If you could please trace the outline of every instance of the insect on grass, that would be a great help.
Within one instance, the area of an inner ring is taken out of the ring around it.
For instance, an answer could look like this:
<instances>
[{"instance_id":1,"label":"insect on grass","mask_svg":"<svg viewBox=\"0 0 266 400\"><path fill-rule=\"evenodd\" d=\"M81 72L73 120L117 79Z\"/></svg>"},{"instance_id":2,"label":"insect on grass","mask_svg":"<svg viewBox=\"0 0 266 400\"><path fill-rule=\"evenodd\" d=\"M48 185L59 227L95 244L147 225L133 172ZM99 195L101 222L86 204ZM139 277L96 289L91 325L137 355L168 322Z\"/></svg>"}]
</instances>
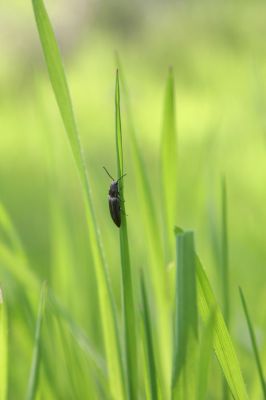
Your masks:
<instances>
[{"instance_id":1,"label":"insect on grass","mask_svg":"<svg viewBox=\"0 0 266 400\"><path fill-rule=\"evenodd\" d=\"M105 167L103 167L106 172L108 175L112 180L112 182L109 189L108 197L110 214L116 226L120 227L121 225L121 200L119 192L118 183L126 174L122 175L121 177L116 180L113 178Z\"/></svg>"}]
</instances>

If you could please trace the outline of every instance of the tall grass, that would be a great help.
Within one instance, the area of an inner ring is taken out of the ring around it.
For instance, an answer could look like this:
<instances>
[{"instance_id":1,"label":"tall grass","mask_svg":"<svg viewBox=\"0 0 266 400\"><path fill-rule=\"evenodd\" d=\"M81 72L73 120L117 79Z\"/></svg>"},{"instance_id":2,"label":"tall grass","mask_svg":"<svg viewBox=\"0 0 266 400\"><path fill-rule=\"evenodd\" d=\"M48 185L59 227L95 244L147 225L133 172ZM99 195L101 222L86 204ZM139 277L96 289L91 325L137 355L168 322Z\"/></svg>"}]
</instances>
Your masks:
<instances>
[{"instance_id":1,"label":"tall grass","mask_svg":"<svg viewBox=\"0 0 266 400\"><path fill-rule=\"evenodd\" d=\"M112 158L117 160L117 179L125 173L125 146L129 146L133 162L139 208L137 225L145 258L136 257L136 246L130 234L130 224L126 212L126 187L131 184L131 174L119 183L122 222L118 232L114 225L115 250L120 250L119 292L122 299L120 305L106 260L91 185L93 175L89 175L61 56L54 32L42 0L32 0L34 15L49 77L66 133L75 168L82 188L87 242L77 240L78 244L85 243L82 253L85 259L86 270L82 272L79 262L78 251L74 251L74 234L67 223L55 197L51 203L52 235L53 244L51 281L42 289L37 312L40 280L28 258L14 226L4 208L0 208L0 226L6 240L0 243L1 275L8 284L11 328L16 320L25 330L23 348L28 368L19 384L27 393L27 398L124 399L203 399L209 396L220 397L208 380L208 372L214 361L211 356L214 352L233 399L246 400L248 396L236 350L227 326L230 320L228 265L228 237L226 187L224 183L222 201L223 306L221 309L195 248L196 237L193 232L177 228L177 172L178 168L174 71L170 69L167 74L165 97L163 105L161 146L158 164L161 172L159 182L160 202L155 201L156 193L151 185L145 163L145 149L140 146L124 72L119 59L115 80L115 104L114 110L116 150ZM8 388L14 397L12 385L7 382L11 367L7 360L8 346L5 304L0 303L0 397L6 400ZM95 299L89 281L94 273L96 278L98 300ZM256 356L262 380L262 370ZM186 174L179 167L179 174Z\"/></svg>"}]
</instances>

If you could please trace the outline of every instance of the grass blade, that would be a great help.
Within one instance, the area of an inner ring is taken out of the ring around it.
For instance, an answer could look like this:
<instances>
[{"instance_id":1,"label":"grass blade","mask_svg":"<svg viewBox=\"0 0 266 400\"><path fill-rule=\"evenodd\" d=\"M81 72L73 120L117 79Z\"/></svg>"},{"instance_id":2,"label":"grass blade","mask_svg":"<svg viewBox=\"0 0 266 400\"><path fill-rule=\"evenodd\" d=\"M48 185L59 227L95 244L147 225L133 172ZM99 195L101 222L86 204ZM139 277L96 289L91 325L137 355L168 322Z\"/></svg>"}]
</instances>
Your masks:
<instances>
[{"instance_id":1,"label":"grass blade","mask_svg":"<svg viewBox=\"0 0 266 400\"><path fill-rule=\"evenodd\" d=\"M89 359L93 366L95 370L99 371L101 375L107 378L107 374L106 367L105 363L102 357L97 352L90 343L87 337L83 331L75 322L71 316L65 308L60 304L58 300L54 295L52 291L49 291L49 304L53 313L58 318L66 324L66 326L73 337L75 341L83 351Z\"/></svg>"},{"instance_id":2,"label":"grass blade","mask_svg":"<svg viewBox=\"0 0 266 400\"><path fill-rule=\"evenodd\" d=\"M158 325L153 326L154 338L156 345L156 353L158 369L158 385L164 399L170 398L171 378L171 365L172 351L170 346L172 333L168 327L170 327L171 313L169 306L169 297L167 277L165 269L165 263L163 251L162 238L160 235L161 230L152 192L140 146L138 142L129 93L125 77L119 56L116 53L116 61L119 67L119 74L123 95L128 126L128 136L136 179L136 192L139 197L140 211L148 239L147 244L150 261L147 265L151 282L149 290L153 292L153 297L158 320Z\"/></svg>"},{"instance_id":3,"label":"grass blade","mask_svg":"<svg viewBox=\"0 0 266 400\"><path fill-rule=\"evenodd\" d=\"M126 350L127 375L129 395L131 399L135 399L138 397L137 392L138 385L137 384L137 370L138 372L137 355L136 328L136 316L132 280L132 274L130 262L127 226L125 206L122 205L120 235L120 250L121 258L122 280L122 295L123 301L124 323L125 342ZM123 156L122 133L121 123L120 104L119 74L117 69L116 77L115 100L116 143L117 159L117 176L120 177L124 174L123 165ZM119 189L121 204L124 204L123 184L120 179L119 184Z\"/></svg>"},{"instance_id":4,"label":"grass blade","mask_svg":"<svg viewBox=\"0 0 266 400\"><path fill-rule=\"evenodd\" d=\"M228 240L227 217L227 190L226 181L223 177L222 184L222 240L221 253L222 261L221 259L222 281L223 296L224 312L224 317L228 327L229 326L230 320L230 301L229 278L229 261Z\"/></svg>"},{"instance_id":5,"label":"grass blade","mask_svg":"<svg viewBox=\"0 0 266 400\"><path fill-rule=\"evenodd\" d=\"M255 335L251 320L249 314L244 294L241 288L239 288L240 295L242 304L246 319L249 331L251 341L254 354L257 367L262 389L263 394L263 398L266 399L266 386L262 367L261 363L258 349Z\"/></svg>"},{"instance_id":6,"label":"grass blade","mask_svg":"<svg viewBox=\"0 0 266 400\"><path fill-rule=\"evenodd\" d=\"M209 364L210 364L213 345L213 340L215 321L215 310L210 315L205 327L203 331L199 352L199 357L198 370L197 381L196 400L205 400L207 397L207 391Z\"/></svg>"},{"instance_id":7,"label":"grass blade","mask_svg":"<svg viewBox=\"0 0 266 400\"><path fill-rule=\"evenodd\" d=\"M191 351L197 337L197 323L198 319L197 314L197 305L195 263L195 256L193 232L185 232L181 233L176 230L177 263L176 276L176 301L174 327L174 341L173 345L174 351L172 382L172 387L173 393L175 393L180 376L182 371L183 377L182 381L183 385L182 390L183 396L189 398L194 397L193 394L192 382L195 371L190 370L190 377L188 378L186 369L188 358L191 365L193 355Z\"/></svg>"},{"instance_id":8,"label":"grass blade","mask_svg":"<svg viewBox=\"0 0 266 400\"><path fill-rule=\"evenodd\" d=\"M26 395L27 400L31 400L35 399L38 387L39 375L40 364L41 354L41 332L44 312L46 296L47 286L46 288L46 283L44 283L41 290L38 313L35 332L35 338L34 349L32 359L30 374L27 392L27 397Z\"/></svg>"},{"instance_id":9,"label":"grass blade","mask_svg":"<svg viewBox=\"0 0 266 400\"><path fill-rule=\"evenodd\" d=\"M213 309L216 309L215 316L214 339L214 350L231 392L234 399L241 400L249 399L247 393L239 363L232 341L216 299L211 288L210 284L198 257L196 260L197 284L198 292L198 306L202 318L206 323Z\"/></svg>"},{"instance_id":10,"label":"grass blade","mask_svg":"<svg viewBox=\"0 0 266 400\"><path fill-rule=\"evenodd\" d=\"M227 192L226 181L225 176L222 180L222 230L221 253L221 272L222 292L223 306L224 318L229 330L230 318L230 301L229 278L229 262L228 241L227 218ZM228 387L226 382L224 382L223 387L223 399L226 400L228 399Z\"/></svg>"},{"instance_id":11,"label":"grass blade","mask_svg":"<svg viewBox=\"0 0 266 400\"><path fill-rule=\"evenodd\" d=\"M110 382L110 387L114 397L123 397L124 391L122 375L122 362L119 347L118 330L116 318L117 318L114 301L109 280L107 268L104 256L99 232L96 221L86 166L80 141L67 82L59 50L50 21L42 0L32 0L33 7L37 26L50 79L58 106L68 137L72 152L79 174L81 180L85 198L86 215L89 234L91 251L94 263L98 285L101 318Z\"/></svg>"},{"instance_id":12,"label":"grass blade","mask_svg":"<svg viewBox=\"0 0 266 400\"><path fill-rule=\"evenodd\" d=\"M151 400L155 400L159 398L157 383L157 374L156 369L154 349L152 333L151 316L149 308L147 291L146 290L144 278L143 273L141 275L141 292L143 312L143 318L145 333L147 353L148 365L149 370L150 386Z\"/></svg>"},{"instance_id":13,"label":"grass blade","mask_svg":"<svg viewBox=\"0 0 266 400\"><path fill-rule=\"evenodd\" d=\"M7 387L8 381L8 346L7 325L7 317L5 308L3 302L2 292L0 288L0 399L3 400L7 399L8 385Z\"/></svg>"},{"instance_id":14,"label":"grass blade","mask_svg":"<svg viewBox=\"0 0 266 400\"><path fill-rule=\"evenodd\" d=\"M173 230L176 218L177 200L177 154L176 133L175 110L175 100L174 77L172 68L170 68L167 79L165 97L162 132L161 147L161 172L162 192L163 198L162 200L166 230L166 239L165 243L166 253L166 258L168 262L173 259L172 252Z\"/></svg>"}]
</instances>

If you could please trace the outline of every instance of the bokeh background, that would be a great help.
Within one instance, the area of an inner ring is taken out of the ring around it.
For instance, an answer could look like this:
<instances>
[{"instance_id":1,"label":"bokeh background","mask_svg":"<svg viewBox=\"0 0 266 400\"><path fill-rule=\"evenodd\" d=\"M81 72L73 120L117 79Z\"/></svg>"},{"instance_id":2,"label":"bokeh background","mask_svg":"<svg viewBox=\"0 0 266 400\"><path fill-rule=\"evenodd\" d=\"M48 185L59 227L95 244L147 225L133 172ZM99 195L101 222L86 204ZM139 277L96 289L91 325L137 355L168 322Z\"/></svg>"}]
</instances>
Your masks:
<instances>
[{"instance_id":1,"label":"bokeh background","mask_svg":"<svg viewBox=\"0 0 266 400\"><path fill-rule=\"evenodd\" d=\"M119 264L119 250L117 246L117 230L110 220L106 194L110 183L102 168L103 164L115 176L114 106L115 52L119 53L129 88L136 129L159 214L161 206L158 181L159 169L159 152L165 83L169 66L173 67L176 85L179 168L177 225L195 230L197 249L214 287L219 294L219 267L217 261L217 249L221 224L221 180L226 177L228 196L228 220L231 304L233 317L231 331L236 343L246 379L252 383L255 368L250 351L249 340L238 294L238 284L245 290L261 350L265 346L266 252L266 93L266 53L265 48L266 26L266 5L264 1L150 1L45 0L61 48L87 162L100 227L112 274L113 285L118 287L117 269ZM50 280L54 270L55 230L51 216L55 201L62 215L68 235L66 245L77 268L76 278L85 304L87 297L95 295L95 276L87 274L86 227L80 185L64 130L50 85L43 60L30 1L1 0L0 9L0 199L8 211L19 233L35 273L42 279ZM133 263L145 263L142 223L138 215L138 200L126 137L127 127L124 123L125 169L127 173L126 196L130 239L134 245ZM97 321L92 314L89 324Z\"/></svg>"}]
</instances>

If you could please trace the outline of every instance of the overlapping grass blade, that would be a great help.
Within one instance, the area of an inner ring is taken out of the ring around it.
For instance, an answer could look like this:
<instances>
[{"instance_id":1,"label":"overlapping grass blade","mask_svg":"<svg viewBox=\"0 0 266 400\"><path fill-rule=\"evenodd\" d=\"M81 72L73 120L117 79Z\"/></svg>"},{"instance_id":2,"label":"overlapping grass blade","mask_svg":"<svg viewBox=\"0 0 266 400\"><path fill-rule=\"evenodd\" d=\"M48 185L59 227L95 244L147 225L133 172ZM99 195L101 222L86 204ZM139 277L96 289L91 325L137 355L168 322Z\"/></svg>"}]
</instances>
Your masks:
<instances>
[{"instance_id":1,"label":"overlapping grass blade","mask_svg":"<svg viewBox=\"0 0 266 400\"><path fill-rule=\"evenodd\" d=\"M110 285L99 232L96 221L88 178L87 170L83 154L75 119L70 95L59 50L50 21L42 0L32 0L37 26L50 79L59 109L68 137L75 162L78 169L84 192L85 199L86 213L90 242L90 246L96 272L100 305L101 320L103 328L103 332L110 382L110 387L112 392L115 397L123 397L124 392L122 374L122 363L119 348L118 329L116 321L116 314L114 301Z\"/></svg>"},{"instance_id":2,"label":"overlapping grass blade","mask_svg":"<svg viewBox=\"0 0 266 400\"><path fill-rule=\"evenodd\" d=\"M195 350L191 351L194 346L197 339L198 325L196 283L195 256L193 232L180 232L176 229L177 268L176 271L176 300L174 324L174 336L173 351L174 355L172 373L172 390L175 398L181 397L181 393L184 398L193 398L195 387L193 387L193 382L195 378L195 369L191 369L192 360L195 356ZM180 386L178 395L177 386ZM179 378L182 373L182 379Z\"/></svg>"},{"instance_id":3,"label":"overlapping grass blade","mask_svg":"<svg viewBox=\"0 0 266 400\"><path fill-rule=\"evenodd\" d=\"M67 328L73 337L76 342L86 355L89 359L95 369L99 371L101 375L107 378L107 371L106 364L103 358L97 352L92 346L83 330L77 325L69 313L59 301L55 296L52 291L49 291L49 305L51 309L55 316L65 323Z\"/></svg>"},{"instance_id":4,"label":"overlapping grass blade","mask_svg":"<svg viewBox=\"0 0 266 400\"><path fill-rule=\"evenodd\" d=\"M150 395L152 400L156 400L159 399L156 365L155 360L155 356L153 338L152 332L151 315L149 306L148 301L148 296L145 284L144 276L142 271L141 278L141 294L142 298L143 316L144 327L146 344L146 349L148 365L149 372L150 386Z\"/></svg>"},{"instance_id":5,"label":"overlapping grass blade","mask_svg":"<svg viewBox=\"0 0 266 400\"><path fill-rule=\"evenodd\" d=\"M197 379L196 394L196 400L205 400L207 397L208 378L209 366L211 360L211 356L213 347L213 338L215 322L215 311L212 311L204 328L201 340L199 352L199 358Z\"/></svg>"},{"instance_id":6,"label":"overlapping grass blade","mask_svg":"<svg viewBox=\"0 0 266 400\"><path fill-rule=\"evenodd\" d=\"M241 370L233 344L220 309L209 282L199 259L197 257L196 261L198 304L199 310L203 320L206 322L210 316L213 309L215 309L214 344L214 349L218 360L231 392L234 399L241 400L246 400L248 397Z\"/></svg>"},{"instance_id":7,"label":"overlapping grass blade","mask_svg":"<svg viewBox=\"0 0 266 400\"><path fill-rule=\"evenodd\" d=\"M164 225L166 228L165 242L166 258L169 263L173 258L173 248L172 244L173 240L173 230L176 218L177 202L177 150L175 106L175 98L174 77L172 68L170 68L167 79L165 97L161 144L161 177L163 213L164 213Z\"/></svg>"},{"instance_id":8,"label":"overlapping grass blade","mask_svg":"<svg viewBox=\"0 0 266 400\"><path fill-rule=\"evenodd\" d=\"M137 344L136 335L137 330L136 323L136 312L134 298L132 276L130 261L127 227L126 214L124 203L124 193L123 188L124 184L119 180L119 190L121 202L121 216L120 239L121 268L122 272L122 288L123 308L124 318L125 350L127 369L127 375L128 391L130 399L136 399L138 396L138 380L137 376L138 370ZM120 99L119 76L118 69L116 75L115 100L115 115L116 137L117 167L117 176L119 177L123 176L124 171L123 166L123 156L122 133L120 107Z\"/></svg>"},{"instance_id":9,"label":"overlapping grass blade","mask_svg":"<svg viewBox=\"0 0 266 400\"><path fill-rule=\"evenodd\" d=\"M3 303L3 298L1 288L0 289L0 400L7 400L8 386L8 346L7 325L7 316L5 307Z\"/></svg>"},{"instance_id":10,"label":"overlapping grass blade","mask_svg":"<svg viewBox=\"0 0 266 400\"><path fill-rule=\"evenodd\" d=\"M139 201L141 214L141 219L144 223L146 234L149 239L147 242L147 249L149 252L150 261L147 266L150 272L149 274L151 283L149 290L152 291L158 320L158 324L153 327L155 333L154 337L157 349L156 354L158 369L158 383L165 399L169 398L170 394L171 380L171 350L170 346L172 333L169 329L171 317L171 313L169 305L169 297L167 277L164 258L161 231L159 221L159 214L156 210L153 196L144 161L144 157L141 152L141 147L138 142L129 93L125 77L119 56L116 53L116 60L119 67L119 73L123 95L128 126L128 138L130 146L136 178L136 182L137 188L136 192L139 197Z\"/></svg>"},{"instance_id":11,"label":"overlapping grass blade","mask_svg":"<svg viewBox=\"0 0 266 400\"><path fill-rule=\"evenodd\" d=\"M263 398L266 399L266 385L264 376L262 366L258 349L255 335L251 320L249 314L244 294L241 288L239 288L240 295L242 304L246 319L249 331L251 341L254 354L257 367L261 385L262 392L263 394Z\"/></svg>"},{"instance_id":12,"label":"overlapping grass blade","mask_svg":"<svg viewBox=\"0 0 266 400\"><path fill-rule=\"evenodd\" d=\"M38 313L36 324L35 333L35 339L31 367L28 386L27 393L27 397L26 395L27 400L32 400L36 398L37 391L38 387L39 377L40 362L41 356L41 333L45 304L47 288L46 283L44 283L41 289L41 293L40 297Z\"/></svg>"}]
</instances>

